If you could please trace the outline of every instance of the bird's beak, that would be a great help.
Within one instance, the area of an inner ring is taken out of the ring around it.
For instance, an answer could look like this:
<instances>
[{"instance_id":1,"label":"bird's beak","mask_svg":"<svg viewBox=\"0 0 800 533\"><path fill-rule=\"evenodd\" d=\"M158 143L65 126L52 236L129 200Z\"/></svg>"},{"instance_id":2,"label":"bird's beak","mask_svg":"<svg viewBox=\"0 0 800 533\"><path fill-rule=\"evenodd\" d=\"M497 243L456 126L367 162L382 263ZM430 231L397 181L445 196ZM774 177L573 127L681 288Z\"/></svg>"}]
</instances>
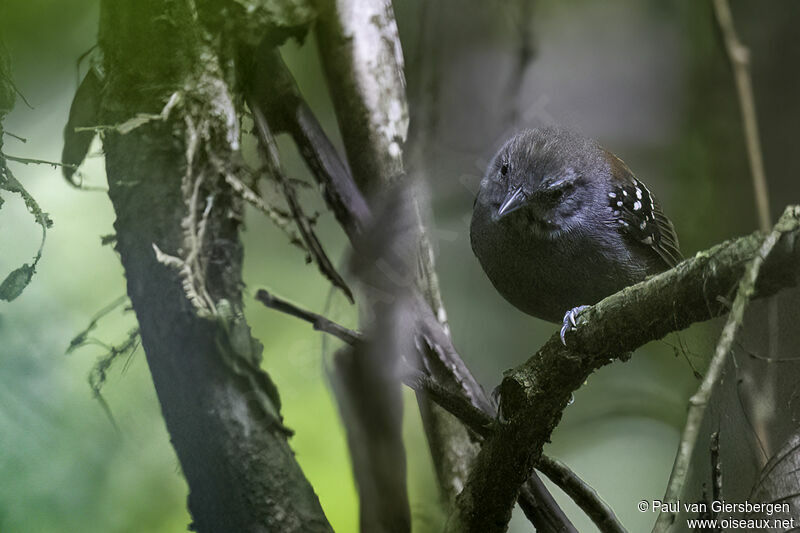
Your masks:
<instances>
[{"instance_id":1,"label":"bird's beak","mask_svg":"<svg viewBox=\"0 0 800 533\"><path fill-rule=\"evenodd\" d=\"M523 206L527 198L527 196L520 186L509 193L505 198L498 210L497 215L498 219L518 209Z\"/></svg>"}]
</instances>

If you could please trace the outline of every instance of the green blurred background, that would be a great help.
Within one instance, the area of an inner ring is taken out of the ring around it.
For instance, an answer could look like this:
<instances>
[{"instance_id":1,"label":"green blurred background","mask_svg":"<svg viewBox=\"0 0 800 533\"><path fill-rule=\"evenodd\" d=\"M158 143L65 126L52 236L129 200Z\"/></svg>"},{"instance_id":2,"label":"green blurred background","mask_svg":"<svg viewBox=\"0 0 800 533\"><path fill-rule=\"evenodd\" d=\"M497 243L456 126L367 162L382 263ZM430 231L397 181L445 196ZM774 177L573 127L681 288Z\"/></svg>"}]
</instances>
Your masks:
<instances>
[{"instance_id":1,"label":"green blurred background","mask_svg":"<svg viewBox=\"0 0 800 533\"><path fill-rule=\"evenodd\" d=\"M556 328L520 314L495 293L469 250L468 224L473 194L492 151L516 128L556 122L594 137L623 158L653 189L674 221L686 255L757 227L732 79L706 2L614 1L601 3L540 1L530 13L516 3L445 0L440 9L424 8L423 0L396 2L398 22L405 50L412 111L419 102L421 72L433 72L435 92L426 94L431 128L424 155L440 277L456 345L488 391L498 384L503 370L524 361ZM66 184L55 167L12 164L14 172L54 221L35 280L17 301L0 304L0 532L168 532L185 530L187 489L168 439L142 352L115 364L103 393L120 430L118 434L91 392L86 378L104 348L95 345L65 356L69 341L88 324L95 312L126 292L123 273L113 248L101 245L100 236L113 233L114 212L104 192L77 191ZM647 531L656 516L635 511L638 500L662 497L683 422L686 400L698 383L688 362L701 370L714 342L715 324L708 324L644 347L630 362L603 368L578 392L546 452L568 463L608 501L631 531ZM296 248L260 214L248 212L245 237L248 316L255 335L265 344L264 364L281 390L286 422L297 432L290 442L336 531L357 531L357 504L345 440L325 377L322 338L300 322L256 305L250 296L262 285L318 311L325 308L330 288ZM27 144L5 137L6 154L58 161L70 101L78 81L78 57L95 43L98 5L94 0L8 0L0 4L0 31L12 56L16 84L33 108L20 101L5 122L6 130L27 139ZM774 213L800 198L797 132L800 50L795 34L800 3L732 2L741 36L752 49L755 87ZM412 511L416 531L437 531L442 524L431 465L413 396L408 395L405 423ZM7 195L0 216L0 277L30 259L38 247L39 231L18 197ZM287 43L283 52L309 102L334 136L335 122L311 38L305 44ZM133 314L117 310L103 320L94 335L109 344L122 342L135 323ZM329 213L324 213L317 228L333 257L345 257L345 241ZM516 85L513 74L522 36L532 32L535 54ZM106 185L100 144L82 169L90 186ZM290 144L281 142L286 166L295 177L307 176ZM569 502L564 504L581 532L594 528ZM334 314L345 319L353 312L335 299ZM311 190L302 193L308 204L322 207ZM513 531L529 531L529 524L515 517Z\"/></svg>"}]
</instances>

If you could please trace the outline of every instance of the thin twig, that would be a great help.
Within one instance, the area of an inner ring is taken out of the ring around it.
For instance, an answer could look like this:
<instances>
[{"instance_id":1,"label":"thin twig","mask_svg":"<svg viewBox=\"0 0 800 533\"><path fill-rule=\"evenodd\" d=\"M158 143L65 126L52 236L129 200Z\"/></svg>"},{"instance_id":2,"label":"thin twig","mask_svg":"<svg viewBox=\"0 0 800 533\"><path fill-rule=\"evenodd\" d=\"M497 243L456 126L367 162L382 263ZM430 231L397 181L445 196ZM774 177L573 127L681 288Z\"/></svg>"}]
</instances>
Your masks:
<instances>
[{"instance_id":1,"label":"thin twig","mask_svg":"<svg viewBox=\"0 0 800 533\"><path fill-rule=\"evenodd\" d=\"M366 201L353 180L351 173L300 92L290 71L283 61L279 52L266 42L257 50L251 84L251 97L258 105L275 132L286 132L291 136L315 180L322 190L323 197L339 223L352 240L369 221L371 214Z\"/></svg>"},{"instance_id":2,"label":"thin twig","mask_svg":"<svg viewBox=\"0 0 800 533\"><path fill-rule=\"evenodd\" d=\"M3 135L7 135L23 143L27 143L27 139L6 130L0 130L1 131Z\"/></svg>"},{"instance_id":3,"label":"thin twig","mask_svg":"<svg viewBox=\"0 0 800 533\"><path fill-rule=\"evenodd\" d=\"M287 300L278 297L270 293L264 289L259 289L256 294L256 299L267 307L290 315L310 323L315 330L327 333L337 338L350 345L354 345L363 340L363 335L359 332L347 328L338 324L319 314L306 310Z\"/></svg>"},{"instance_id":4,"label":"thin twig","mask_svg":"<svg viewBox=\"0 0 800 533\"><path fill-rule=\"evenodd\" d=\"M25 96L20 90L17 86L12 78L4 73L5 72L0 72L0 77L2 77L4 81L10 85L16 94L21 98L23 102L29 109L33 110L35 109L30 103Z\"/></svg>"},{"instance_id":5,"label":"thin twig","mask_svg":"<svg viewBox=\"0 0 800 533\"><path fill-rule=\"evenodd\" d=\"M427 392L440 405L460 420L482 438L490 435L490 427L493 423L493 418L480 409L476 407L463 395L454 393L437 383L428 375L406 363L403 369L402 374L404 383L414 390ZM350 345L354 346L364 341L364 337L362 333L345 327L317 313L305 309L287 300L274 295L263 289L258 289L255 298L267 307L310 323L315 330L329 334Z\"/></svg>"},{"instance_id":6,"label":"thin twig","mask_svg":"<svg viewBox=\"0 0 800 533\"><path fill-rule=\"evenodd\" d=\"M495 418L472 404L464 395L450 391L423 372L414 368L406 361L403 365L401 373L403 383L413 390L426 393L433 401L457 418L478 436L485 440L497 430ZM583 481L565 465L555 460L543 456L539 469L568 495L593 521L603 533L617 533L625 531L613 512L589 485ZM362 343L364 338L361 333L342 326L321 315L302 308L291 302L276 296L263 289L258 289L255 298L267 307L303 320L313 325L314 329L331 335L352 346ZM520 496L520 504L531 512L538 508L530 503L531 499L536 499L529 486Z\"/></svg>"},{"instance_id":7,"label":"thin twig","mask_svg":"<svg viewBox=\"0 0 800 533\"><path fill-rule=\"evenodd\" d=\"M745 396L748 391L744 390L746 378L751 378L754 376L746 374L742 377L743 371L740 367L735 351L731 348L731 359L734 369L736 394L736 398L743 417L755 440L759 451L762 465L767 463L771 455L768 449L769 443L764 440L769 438L766 417L761 417L758 412L754 415L748 412L747 406L745 403ZM774 370L769 367L768 371Z\"/></svg>"},{"instance_id":8,"label":"thin twig","mask_svg":"<svg viewBox=\"0 0 800 533\"><path fill-rule=\"evenodd\" d=\"M120 429L114 417L109 405L102 394L102 387L106 383L108 372L112 366L120 356L127 355L129 359L137 350L141 342L140 331L138 327L131 329L125 340L121 343L117 345L110 345L106 346L107 352L95 362L88 377L88 381L94 396L109 419L117 434L121 434Z\"/></svg>"},{"instance_id":9,"label":"thin twig","mask_svg":"<svg viewBox=\"0 0 800 533\"><path fill-rule=\"evenodd\" d=\"M542 455L536 468L544 474L570 497L589 517L602 533L626 533L625 529L619 521L611 507L606 504L593 488L581 479L565 465L558 460Z\"/></svg>"},{"instance_id":10,"label":"thin twig","mask_svg":"<svg viewBox=\"0 0 800 533\"><path fill-rule=\"evenodd\" d=\"M281 169L276 146L265 117L260 107L252 98L248 98L248 105L252 111L260 145L267 163L272 174L281 185L292 216L303 239L311 255L315 261L321 273L335 286L341 289L350 302L354 302L353 294L348 285L332 264L303 211L296 196L295 190Z\"/></svg>"},{"instance_id":11,"label":"thin twig","mask_svg":"<svg viewBox=\"0 0 800 533\"><path fill-rule=\"evenodd\" d=\"M50 165L54 167L63 167L72 169L77 170L76 165L66 164L59 162L47 160L19 157L10 155L3 153L1 156L8 160L27 165L30 164L41 164Z\"/></svg>"},{"instance_id":12,"label":"thin twig","mask_svg":"<svg viewBox=\"0 0 800 533\"><path fill-rule=\"evenodd\" d=\"M725 49L732 68L744 127L744 134L755 196L755 201L760 229L765 232L770 231L772 217L770 211L769 193L760 140L752 80L749 49L740 41L736 31L733 17L728 0L713 0L713 6L717 22L722 34ZM777 369L768 366L760 388L761 398L755 414L757 428L755 432L760 442L770 440L767 426L775 415ZM779 329L779 311L777 299L768 301L766 319L768 330L768 347L770 359L778 359Z\"/></svg>"},{"instance_id":13,"label":"thin twig","mask_svg":"<svg viewBox=\"0 0 800 533\"><path fill-rule=\"evenodd\" d=\"M279 209L269 204L260 196L240 179L231 173L226 173L226 181L244 200L267 216L278 229L279 229L288 237L291 244L306 252L309 252L304 242L296 232L290 228L290 217Z\"/></svg>"},{"instance_id":14,"label":"thin twig","mask_svg":"<svg viewBox=\"0 0 800 533\"><path fill-rule=\"evenodd\" d=\"M795 362L800 361L800 356L784 357L773 359L767 356L761 355L750 350L740 341L737 340L736 343L738 348L745 352L746 355L756 360L771 364L778 363Z\"/></svg>"},{"instance_id":15,"label":"thin twig","mask_svg":"<svg viewBox=\"0 0 800 533\"><path fill-rule=\"evenodd\" d=\"M124 294L99 310L91 319L87 327L75 336L71 341L66 351L67 355L80 348L91 345L99 346L107 352L96 360L87 379L95 397L117 433L121 433L109 405L102 394L102 388L106 381L109 369L120 356L127 354L125 368L129 363L130 359L137 349L140 342L140 331L138 327L132 329L125 340L121 344L111 345L89 335L97 326L100 320L114 310L122 305L128 300L128 295Z\"/></svg>"},{"instance_id":16,"label":"thin twig","mask_svg":"<svg viewBox=\"0 0 800 533\"><path fill-rule=\"evenodd\" d=\"M726 51L733 70L744 128L744 132L755 195L760 229L765 232L770 231L772 225L770 211L768 189L758 131L758 125L750 69L750 51L738 38L728 0L712 0L716 19L722 32Z\"/></svg>"},{"instance_id":17,"label":"thin twig","mask_svg":"<svg viewBox=\"0 0 800 533\"><path fill-rule=\"evenodd\" d=\"M408 371L403 382L415 391L427 393L431 399L462 422L479 436L485 438L494 433L495 419L473 405L461 395L447 389L428 376L419 371L415 374Z\"/></svg>"},{"instance_id":18,"label":"thin twig","mask_svg":"<svg viewBox=\"0 0 800 533\"><path fill-rule=\"evenodd\" d=\"M452 414L461 420L477 434L482 437L488 436L490 431L489 427L493 424L493 418L480 409L476 407L466 398L462 395L454 393L437 383L428 375L406 363L402 373L404 383L414 390L428 392L435 401ZM345 327L317 313L304 309L289 301L274 295L263 289L258 289L255 298L267 307L310 323L314 329L331 335L350 345L354 346L364 341L363 334Z\"/></svg>"},{"instance_id":19,"label":"thin twig","mask_svg":"<svg viewBox=\"0 0 800 533\"><path fill-rule=\"evenodd\" d=\"M87 327L74 337L71 341L65 353L68 354L79 348L85 344L89 338L88 336L94 329L102 318L120 306L128 300L127 294L123 294L110 303L99 310L91 319Z\"/></svg>"},{"instance_id":20,"label":"thin twig","mask_svg":"<svg viewBox=\"0 0 800 533\"><path fill-rule=\"evenodd\" d=\"M520 488L517 500L518 505L537 532L578 533L576 528L566 516L538 475L534 473ZM543 512L543 508L553 510L549 512Z\"/></svg>"},{"instance_id":21,"label":"thin twig","mask_svg":"<svg viewBox=\"0 0 800 533\"><path fill-rule=\"evenodd\" d=\"M733 343L744 316L745 309L754 293L761 266L776 244L782 233L777 226L764 240L741 277L735 299L704 379L697 391L690 399L686 424L681 440L677 457L675 461L664 500L668 502L676 502L680 498L689 470L691 458L699 435L707 404L721 375ZM666 532L674 521L674 513L660 513L654 529L654 533Z\"/></svg>"},{"instance_id":22,"label":"thin twig","mask_svg":"<svg viewBox=\"0 0 800 533\"><path fill-rule=\"evenodd\" d=\"M720 433L718 430L711 434L710 454L712 474L712 501L722 501L722 487L723 483L722 472L722 466L720 458L720 441L719 443Z\"/></svg>"}]
</instances>

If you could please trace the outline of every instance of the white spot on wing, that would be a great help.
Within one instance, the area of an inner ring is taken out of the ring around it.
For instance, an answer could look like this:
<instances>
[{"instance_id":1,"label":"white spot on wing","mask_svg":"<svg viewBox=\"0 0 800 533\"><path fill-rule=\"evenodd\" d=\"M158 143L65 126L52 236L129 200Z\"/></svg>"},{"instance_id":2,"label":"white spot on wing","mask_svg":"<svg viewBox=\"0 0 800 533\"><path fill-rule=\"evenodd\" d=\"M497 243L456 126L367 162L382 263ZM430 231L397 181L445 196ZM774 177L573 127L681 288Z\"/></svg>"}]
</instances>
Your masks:
<instances>
[{"instance_id":1,"label":"white spot on wing","mask_svg":"<svg viewBox=\"0 0 800 533\"><path fill-rule=\"evenodd\" d=\"M636 211L640 210L642 206L641 202L638 200L634 202L633 209L635 211Z\"/></svg>"}]
</instances>

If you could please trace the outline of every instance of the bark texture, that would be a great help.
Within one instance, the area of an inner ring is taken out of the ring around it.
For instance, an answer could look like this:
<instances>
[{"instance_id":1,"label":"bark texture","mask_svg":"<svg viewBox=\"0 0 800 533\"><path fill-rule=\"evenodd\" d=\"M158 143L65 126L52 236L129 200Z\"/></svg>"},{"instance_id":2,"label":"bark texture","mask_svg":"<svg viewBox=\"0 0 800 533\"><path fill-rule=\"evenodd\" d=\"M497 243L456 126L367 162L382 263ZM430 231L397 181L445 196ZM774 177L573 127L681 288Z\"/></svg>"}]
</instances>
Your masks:
<instances>
[{"instance_id":1,"label":"bark texture","mask_svg":"<svg viewBox=\"0 0 800 533\"><path fill-rule=\"evenodd\" d=\"M119 0L102 2L99 40L106 61L101 121L108 125L103 132L110 197L116 213L117 249L125 269L129 295L139 322L144 349L168 430L190 490L188 505L197 531L291 531L314 532L331 531L314 491L301 472L287 441L290 433L281 421L279 397L267 374L259 368L261 345L253 339L242 315L241 276L242 249L239 237L243 205L228 183L235 175L239 137L237 111L231 91L233 74L227 70L223 41L203 30L194 2L162 2L154 0Z\"/></svg>"}]
</instances>

